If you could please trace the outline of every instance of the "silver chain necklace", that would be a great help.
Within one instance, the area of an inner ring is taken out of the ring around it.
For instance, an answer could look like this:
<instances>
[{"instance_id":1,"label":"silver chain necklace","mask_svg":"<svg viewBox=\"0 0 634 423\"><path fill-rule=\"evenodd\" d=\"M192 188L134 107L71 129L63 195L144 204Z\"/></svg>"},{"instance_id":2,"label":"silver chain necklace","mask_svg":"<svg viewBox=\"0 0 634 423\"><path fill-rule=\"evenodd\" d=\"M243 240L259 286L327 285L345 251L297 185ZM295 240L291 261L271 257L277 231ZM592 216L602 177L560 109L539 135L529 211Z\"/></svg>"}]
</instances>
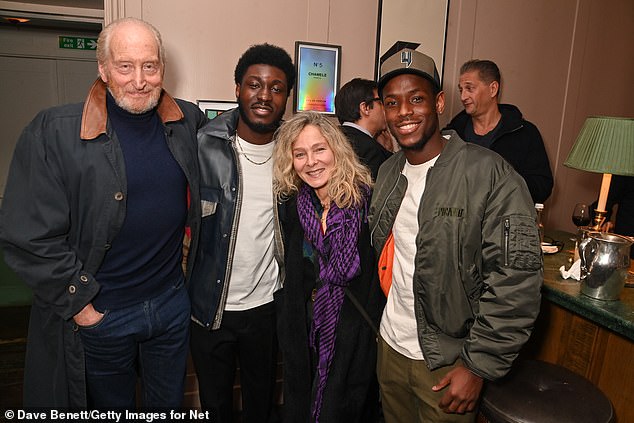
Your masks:
<instances>
[{"instance_id":1,"label":"silver chain necklace","mask_svg":"<svg viewBox=\"0 0 634 423\"><path fill-rule=\"evenodd\" d=\"M243 149L242 145L241 145L239 136L236 133L235 137L240 153L251 163L255 165L263 165L267 163L267 162L271 160L273 153L265 160L261 162L259 162L255 161L248 157L248 156Z\"/></svg>"}]
</instances>

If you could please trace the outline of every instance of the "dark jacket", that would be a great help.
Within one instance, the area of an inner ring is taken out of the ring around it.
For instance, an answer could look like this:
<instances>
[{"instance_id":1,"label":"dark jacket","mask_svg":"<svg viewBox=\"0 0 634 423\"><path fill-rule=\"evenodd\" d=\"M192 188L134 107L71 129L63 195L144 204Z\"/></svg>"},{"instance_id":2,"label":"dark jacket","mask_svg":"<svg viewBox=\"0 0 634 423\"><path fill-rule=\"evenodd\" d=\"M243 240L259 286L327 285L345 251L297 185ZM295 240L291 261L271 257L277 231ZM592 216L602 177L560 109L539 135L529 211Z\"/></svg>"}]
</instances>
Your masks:
<instances>
[{"instance_id":1,"label":"dark jacket","mask_svg":"<svg viewBox=\"0 0 634 423\"><path fill-rule=\"evenodd\" d=\"M284 362L284 422L308 423L313 401L313 385L315 372L309 340L309 335L312 319L310 312L312 291L316 286L316 270L312 262L303 255L304 232L299 220L295 196L287 202L285 216L282 222L285 246L286 278L285 286L275 294L277 316L278 336ZM376 355L376 335L346 294L336 332L335 351L323 399L319 422L365 422L372 417L373 407L378 404L378 386L375 379ZM350 282L348 289L366 311L373 324L378 327L385 300L378 283L374 252L370 246L368 226L366 222L362 227L358 243L362 273ZM364 416L364 410L369 413Z\"/></svg>"},{"instance_id":2,"label":"dark jacket","mask_svg":"<svg viewBox=\"0 0 634 423\"><path fill-rule=\"evenodd\" d=\"M350 142L360 161L370 169L372 180L376 179L380 165L393 154L387 150L372 137L352 126L342 125L340 128Z\"/></svg>"},{"instance_id":3,"label":"dark jacket","mask_svg":"<svg viewBox=\"0 0 634 423\"><path fill-rule=\"evenodd\" d=\"M234 141L239 115L237 108L220 115L201 128L198 134L198 152L201 178L200 182L202 215L200 245L196 255L191 257L194 261L189 288L192 307L192 320L207 329L219 329L225 306L231 272L243 193L241 170L237 156ZM279 210L275 204L274 211L274 222L275 256L279 264L280 274L283 284L283 247L279 222Z\"/></svg>"},{"instance_id":4,"label":"dark jacket","mask_svg":"<svg viewBox=\"0 0 634 423\"><path fill-rule=\"evenodd\" d=\"M605 220L610 221L614 206L618 204L615 225L613 231L614 233L629 236L634 236L634 176L613 175L611 181L606 207L607 212ZM593 220L598 203L598 200L590 204L590 214ZM630 258L634 260L634 246L630 251Z\"/></svg>"},{"instance_id":5,"label":"dark jacket","mask_svg":"<svg viewBox=\"0 0 634 423\"><path fill-rule=\"evenodd\" d=\"M543 203L550 196L553 185L553 178L547 155L542 138L536 126L523 118L519 109L515 105L498 104L501 115L501 124L495 135L490 148L508 161L513 167L525 180L534 203ZM471 117L463 110L451 120L445 129L454 129L460 137L464 140L465 128Z\"/></svg>"},{"instance_id":6,"label":"dark jacket","mask_svg":"<svg viewBox=\"0 0 634 423\"><path fill-rule=\"evenodd\" d=\"M40 112L24 130L17 144L9 173L2 210L1 234L6 262L34 291L27 345L24 387L24 407L86 407L83 347L72 317L94 298L100 287L94 277L112 240L116 237L125 217L127 192L124 160L118 140L107 118L105 84L99 79L92 87L85 103L61 106ZM205 119L201 111L193 104L172 98L164 91L158 106L158 113L164 125L168 146L186 176L190 188L192 205L189 210L188 223L192 230L191 251L195 252L198 240L198 223L200 218L195 133Z\"/></svg>"},{"instance_id":7,"label":"dark jacket","mask_svg":"<svg viewBox=\"0 0 634 423\"><path fill-rule=\"evenodd\" d=\"M418 214L419 231L417 235L413 289L416 294L415 312L419 341L428 368L433 369L452 364L460 357L468 368L485 379L497 379L506 374L523 344L527 341L540 308L540 290L543 280L542 256L535 219L535 211L525 183L509 164L485 148L462 141L453 131L446 131L450 138L428 175ZM380 258L407 188L407 179L401 174L406 158L401 150L394 155L381 167L373 195L370 211L370 224L373 245Z\"/></svg>"}]
</instances>

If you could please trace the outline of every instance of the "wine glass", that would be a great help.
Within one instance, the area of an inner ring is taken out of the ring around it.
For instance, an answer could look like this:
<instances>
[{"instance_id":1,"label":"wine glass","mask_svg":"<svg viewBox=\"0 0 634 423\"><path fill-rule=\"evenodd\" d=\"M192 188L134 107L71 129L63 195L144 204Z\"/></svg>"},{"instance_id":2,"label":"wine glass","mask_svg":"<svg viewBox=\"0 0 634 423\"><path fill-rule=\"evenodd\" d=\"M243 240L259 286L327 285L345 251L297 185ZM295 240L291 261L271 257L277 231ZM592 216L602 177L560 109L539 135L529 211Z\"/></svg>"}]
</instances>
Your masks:
<instances>
[{"instance_id":1,"label":"wine glass","mask_svg":"<svg viewBox=\"0 0 634 423\"><path fill-rule=\"evenodd\" d=\"M572 215L572 219L573 223L577 226L578 232L582 226L586 226L591 223L591 219L588 206L583 203L577 203L574 208Z\"/></svg>"},{"instance_id":2,"label":"wine glass","mask_svg":"<svg viewBox=\"0 0 634 423\"><path fill-rule=\"evenodd\" d=\"M573 254L573 259L575 262L578 258L578 244L581 240L582 235L581 228L590 224L591 220L589 209L587 205L583 203L577 203L573 209L572 218L573 223L577 226L577 233L574 239L575 243Z\"/></svg>"}]
</instances>

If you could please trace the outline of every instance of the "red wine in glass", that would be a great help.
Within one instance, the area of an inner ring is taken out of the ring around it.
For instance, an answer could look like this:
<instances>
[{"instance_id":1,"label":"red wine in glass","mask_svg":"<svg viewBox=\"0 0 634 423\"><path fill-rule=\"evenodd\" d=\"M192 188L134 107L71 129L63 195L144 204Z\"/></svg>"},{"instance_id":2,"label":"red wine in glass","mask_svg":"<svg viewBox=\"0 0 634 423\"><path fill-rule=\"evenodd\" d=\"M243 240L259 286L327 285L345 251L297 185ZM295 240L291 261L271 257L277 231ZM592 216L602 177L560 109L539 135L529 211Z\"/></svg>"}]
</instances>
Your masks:
<instances>
[{"instance_id":1,"label":"red wine in glass","mask_svg":"<svg viewBox=\"0 0 634 423\"><path fill-rule=\"evenodd\" d=\"M589 209L587 205L582 203L577 203L573 211L572 218L573 223L579 228L585 226L589 225L591 222L591 218L589 213Z\"/></svg>"},{"instance_id":2,"label":"red wine in glass","mask_svg":"<svg viewBox=\"0 0 634 423\"><path fill-rule=\"evenodd\" d=\"M573 216L573 222L577 227L581 227L589 225L591 221L590 217L585 217L587 216L582 217L578 216Z\"/></svg>"}]
</instances>

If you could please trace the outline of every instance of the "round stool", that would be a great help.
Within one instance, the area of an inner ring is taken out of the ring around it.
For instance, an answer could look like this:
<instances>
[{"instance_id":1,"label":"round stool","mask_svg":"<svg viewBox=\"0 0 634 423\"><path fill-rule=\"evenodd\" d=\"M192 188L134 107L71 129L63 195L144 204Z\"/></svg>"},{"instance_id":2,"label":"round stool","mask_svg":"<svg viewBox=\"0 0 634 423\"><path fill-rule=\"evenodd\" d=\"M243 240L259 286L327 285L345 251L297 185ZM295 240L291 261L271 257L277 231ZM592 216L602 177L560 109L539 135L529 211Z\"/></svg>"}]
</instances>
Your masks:
<instances>
[{"instance_id":1,"label":"round stool","mask_svg":"<svg viewBox=\"0 0 634 423\"><path fill-rule=\"evenodd\" d=\"M482 398L480 412L485 421L492 423L611 423L615 421L614 410L609 400L598 388L585 378L563 367L540 361L529 360L517 362L506 377L498 381L488 383Z\"/></svg>"}]
</instances>

